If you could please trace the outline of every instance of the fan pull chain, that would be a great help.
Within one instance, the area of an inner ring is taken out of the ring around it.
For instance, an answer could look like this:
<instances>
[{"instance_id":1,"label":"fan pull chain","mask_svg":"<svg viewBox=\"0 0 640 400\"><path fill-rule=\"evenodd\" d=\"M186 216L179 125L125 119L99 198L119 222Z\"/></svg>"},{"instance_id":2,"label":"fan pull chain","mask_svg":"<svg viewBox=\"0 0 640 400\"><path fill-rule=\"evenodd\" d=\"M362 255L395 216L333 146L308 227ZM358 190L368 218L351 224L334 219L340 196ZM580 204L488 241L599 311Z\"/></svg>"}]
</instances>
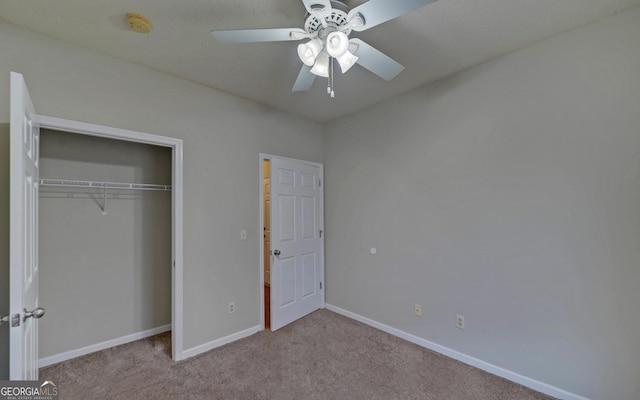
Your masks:
<instances>
[{"instance_id":1,"label":"fan pull chain","mask_svg":"<svg viewBox=\"0 0 640 400\"><path fill-rule=\"evenodd\" d=\"M327 94L330 94L331 92L331 69L332 59L330 56L329 61L328 71L327 82Z\"/></svg>"},{"instance_id":2,"label":"fan pull chain","mask_svg":"<svg viewBox=\"0 0 640 400\"><path fill-rule=\"evenodd\" d=\"M333 77L334 75L334 66L333 57L330 57L329 60L330 64L329 69L329 73L328 82L327 93L330 94L331 98L335 97L334 89L333 91L334 83Z\"/></svg>"},{"instance_id":3,"label":"fan pull chain","mask_svg":"<svg viewBox=\"0 0 640 400\"><path fill-rule=\"evenodd\" d=\"M335 96L334 89L333 91L334 85L334 59L335 58L331 57L331 94L331 98L334 98Z\"/></svg>"}]
</instances>

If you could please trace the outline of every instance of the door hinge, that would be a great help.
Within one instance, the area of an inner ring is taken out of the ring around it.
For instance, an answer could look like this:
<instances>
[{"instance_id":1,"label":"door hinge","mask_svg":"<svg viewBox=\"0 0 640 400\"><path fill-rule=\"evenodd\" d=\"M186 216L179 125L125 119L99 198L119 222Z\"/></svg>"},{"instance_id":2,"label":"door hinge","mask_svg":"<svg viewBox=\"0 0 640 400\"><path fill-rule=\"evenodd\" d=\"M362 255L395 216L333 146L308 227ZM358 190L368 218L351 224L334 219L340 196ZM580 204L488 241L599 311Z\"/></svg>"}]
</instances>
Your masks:
<instances>
[{"instance_id":1,"label":"door hinge","mask_svg":"<svg viewBox=\"0 0 640 400\"><path fill-rule=\"evenodd\" d=\"M319 180L319 186L320 188L322 186L322 182L320 178Z\"/></svg>"},{"instance_id":2,"label":"door hinge","mask_svg":"<svg viewBox=\"0 0 640 400\"><path fill-rule=\"evenodd\" d=\"M320 289L322 289L322 285L323 286L321 281L320 284Z\"/></svg>"},{"instance_id":3,"label":"door hinge","mask_svg":"<svg viewBox=\"0 0 640 400\"><path fill-rule=\"evenodd\" d=\"M319 230L319 237L322 238L323 230Z\"/></svg>"}]
</instances>

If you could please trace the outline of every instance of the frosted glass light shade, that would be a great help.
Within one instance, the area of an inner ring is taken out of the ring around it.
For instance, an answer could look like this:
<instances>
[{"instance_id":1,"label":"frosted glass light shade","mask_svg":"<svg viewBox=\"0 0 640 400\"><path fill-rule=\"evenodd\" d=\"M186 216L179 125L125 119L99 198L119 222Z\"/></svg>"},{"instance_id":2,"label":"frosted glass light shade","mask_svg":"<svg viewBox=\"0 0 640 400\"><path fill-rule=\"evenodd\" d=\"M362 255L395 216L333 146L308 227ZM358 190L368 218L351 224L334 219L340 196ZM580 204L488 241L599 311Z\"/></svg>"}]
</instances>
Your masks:
<instances>
[{"instance_id":1,"label":"frosted glass light shade","mask_svg":"<svg viewBox=\"0 0 640 400\"><path fill-rule=\"evenodd\" d=\"M341 56L336 58L341 68L342 73L346 72L358 61L358 57L351 53L352 52L347 51Z\"/></svg>"},{"instance_id":2,"label":"frosted glass light shade","mask_svg":"<svg viewBox=\"0 0 640 400\"><path fill-rule=\"evenodd\" d=\"M324 77L328 78L329 74L329 55L326 51L322 51L318 56L315 61L313 67L310 72L318 76Z\"/></svg>"},{"instance_id":3,"label":"frosted glass light shade","mask_svg":"<svg viewBox=\"0 0 640 400\"><path fill-rule=\"evenodd\" d=\"M345 54L348 50L349 42L348 38L346 34L342 32L337 31L331 33L327 36L326 49L328 53L331 57L337 58Z\"/></svg>"},{"instance_id":4,"label":"frosted glass light shade","mask_svg":"<svg viewBox=\"0 0 640 400\"><path fill-rule=\"evenodd\" d=\"M306 43L299 44L297 49L299 57L304 64L310 66L314 65L314 63L317 57L321 52L323 47L321 39L313 39Z\"/></svg>"}]
</instances>

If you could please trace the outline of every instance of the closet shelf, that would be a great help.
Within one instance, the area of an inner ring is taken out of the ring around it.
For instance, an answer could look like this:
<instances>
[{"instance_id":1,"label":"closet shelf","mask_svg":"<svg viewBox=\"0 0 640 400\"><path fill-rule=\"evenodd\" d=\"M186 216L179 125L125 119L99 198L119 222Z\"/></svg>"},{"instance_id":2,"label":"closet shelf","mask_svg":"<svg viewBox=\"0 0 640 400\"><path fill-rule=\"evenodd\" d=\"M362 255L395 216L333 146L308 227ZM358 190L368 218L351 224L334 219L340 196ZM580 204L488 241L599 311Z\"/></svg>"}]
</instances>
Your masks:
<instances>
[{"instance_id":1,"label":"closet shelf","mask_svg":"<svg viewBox=\"0 0 640 400\"><path fill-rule=\"evenodd\" d=\"M129 183L115 182L93 181L70 180L54 179L39 179L40 186L74 187L79 188L90 188L113 189L145 190L158 191L171 191L172 189L171 185L153 184Z\"/></svg>"}]
</instances>

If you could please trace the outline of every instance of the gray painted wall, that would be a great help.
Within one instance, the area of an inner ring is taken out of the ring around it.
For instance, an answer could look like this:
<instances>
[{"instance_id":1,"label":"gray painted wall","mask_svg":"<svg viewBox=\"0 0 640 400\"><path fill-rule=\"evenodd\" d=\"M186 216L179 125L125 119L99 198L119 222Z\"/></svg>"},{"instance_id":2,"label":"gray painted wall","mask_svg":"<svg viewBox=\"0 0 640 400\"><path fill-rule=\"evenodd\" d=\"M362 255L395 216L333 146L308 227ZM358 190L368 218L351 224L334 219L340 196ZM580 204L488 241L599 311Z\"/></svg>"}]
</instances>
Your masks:
<instances>
[{"instance_id":1,"label":"gray painted wall","mask_svg":"<svg viewBox=\"0 0 640 400\"><path fill-rule=\"evenodd\" d=\"M520 374L593 399L640 399L640 80L640 8L636 8L471 69L327 125L325 141L326 213L326 284L329 303ZM466 316L466 330L455 329L456 313ZM413 303L422 304L422 318L413 316ZM378 247L376 256L368 253L371 246Z\"/></svg>"},{"instance_id":2,"label":"gray painted wall","mask_svg":"<svg viewBox=\"0 0 640 400\"><path fill-rule=\"evenodd\" d=\"M39 216L40 302L47 310L46 318L40 319L39 334L40 357L46 357L165 325L171 322L171 192L109 190L107 200L106 215L101 214L102 191L94 189L75 189L42 186L40 190ZM40 144L40 176L44 178L123 182L171 184L171 149L167 148L60 132L42 130Z\"/></svg>"},{"instance_id":3,"label":"gray painted wall","mask_svg":"<svg viewBox=\"0 0 640 400\"><path fill-rule=\"evenodd\" d=\"M0 117L0 123L9 123L9 72L13 70L24 74L36 109L41 114L184 139L184 327L185 331L184 348L188 349L258 325L260 321L259 292L260 283L259 246L261 227L259 221L259 152L319 162L323 162L324 150L323 125L285 113L184 80L31 32L0 21ZM236 313L227 315L227 304L230 300L236 303ZM240 231L247 228L247 241L240 241ZM7 166L8 148L0 157ZM7 222L8 214L3 214L0 219ZM8 184L0 192L7 193Z\"/></svg>"}]
</instances>

